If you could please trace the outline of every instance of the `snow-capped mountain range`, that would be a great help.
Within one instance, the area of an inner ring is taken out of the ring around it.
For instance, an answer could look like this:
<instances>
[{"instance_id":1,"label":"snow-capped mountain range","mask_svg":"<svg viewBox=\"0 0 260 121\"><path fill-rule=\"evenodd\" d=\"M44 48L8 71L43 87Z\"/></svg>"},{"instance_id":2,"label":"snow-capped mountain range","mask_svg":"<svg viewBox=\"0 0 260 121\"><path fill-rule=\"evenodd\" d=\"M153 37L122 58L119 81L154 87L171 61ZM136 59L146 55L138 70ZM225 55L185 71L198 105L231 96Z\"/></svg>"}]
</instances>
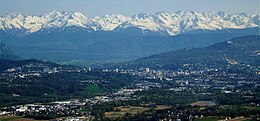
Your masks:
<instances>
[{"instance_id":1,"label":"snow-capped mountain range","mask_svg":"<svg viewBox=\"0 0 260 121\"><path fill-rule=\"evenodd\" d=\"M4 30L4 31L19 35L24 35L36 32L45 30L50 31L54 29L60 29L62 30L68 27L79 27L90 32L95 31L119 31L124 30L130 28L138 28L144 32L148 31L155 32L164 32L170 35L176 35L185 32L198 29L210 30L227 29L225 28L240 29L254 27L259 27L260 17L259 19L260 14L251 14L251 15L243 13L235 14L227 14L221 11L219 12L207 12L185 11L180 11L171 13L169 12L161 12L150 14L143 13L131 16L117 15L119 14L106 15L102 17L96 17L90 18L79 12L52 11L52 12L40 15L40 16L23 15L19 13L11 13L0 17L0 30Z\"/></svg>"}]
</instances>

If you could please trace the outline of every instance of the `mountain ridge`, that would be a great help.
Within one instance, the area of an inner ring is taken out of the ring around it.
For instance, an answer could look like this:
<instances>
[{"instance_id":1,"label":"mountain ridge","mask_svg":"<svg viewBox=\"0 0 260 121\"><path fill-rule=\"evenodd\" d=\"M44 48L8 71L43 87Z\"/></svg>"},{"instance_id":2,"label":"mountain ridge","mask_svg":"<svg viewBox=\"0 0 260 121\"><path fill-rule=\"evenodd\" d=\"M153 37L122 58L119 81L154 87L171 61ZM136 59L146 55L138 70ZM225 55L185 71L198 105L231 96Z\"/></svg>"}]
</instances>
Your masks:
<instances>
[{"instance_id":1,"label":"mountain ridge","mask_svg":"<svg viewBox=\"0 0 260 121\"><path fill-rule=\"evenodd\" d=\"M23 15L19 13L11 13L0 17L0 29L17 35L24 35L45 30L59 29L63 29L67 27L76 26L85 29L90 32L97 31L119 31L127 29L131 27L139 28L143 31L160 32L166 35L176 35L193 30L200 29L208 30L235 29L240 29L254 27L259 27L260 14L251 14L251 15L243 13L235 14L227 14L223 11L215 12L214 11L208 12L184 11L172 12L160 12L148 14L146 13L142 13L131 16L126 16L118 14L104 15L106 16L98 17L98 16L90 18L79 12L53 11L52 12L43 14L39 16Z\"/></svg>"}]
</instances>

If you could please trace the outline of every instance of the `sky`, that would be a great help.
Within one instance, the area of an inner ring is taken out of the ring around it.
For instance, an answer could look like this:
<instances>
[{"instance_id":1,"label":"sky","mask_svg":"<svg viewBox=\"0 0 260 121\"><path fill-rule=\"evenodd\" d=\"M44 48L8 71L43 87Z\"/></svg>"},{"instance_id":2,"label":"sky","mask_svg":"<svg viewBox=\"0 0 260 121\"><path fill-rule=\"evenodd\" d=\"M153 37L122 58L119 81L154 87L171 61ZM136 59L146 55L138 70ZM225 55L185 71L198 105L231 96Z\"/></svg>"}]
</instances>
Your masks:
<instances>
[{"instance_id":1,"label":"sky","mask_svg":"<svg viewBox=\"0 0 260 121\"><path fill-rule=\"evenodd\" d=\"M216 11L224 11L228 13L239 13L243 12L251 14L255 14L260 13L260 7L259 0L0 0L0 14L3 15L12 12L17 12L28 15L40 15L44 13L50 12L54 10L66 11L81 12L86 15L90 17L98 16L102 16L108 14L120 14L129 16L140 13L152 13L164 11L169 12L175 12L180 10L189 11L197 11L201 12Z\"/></svg>"}]
</instances>

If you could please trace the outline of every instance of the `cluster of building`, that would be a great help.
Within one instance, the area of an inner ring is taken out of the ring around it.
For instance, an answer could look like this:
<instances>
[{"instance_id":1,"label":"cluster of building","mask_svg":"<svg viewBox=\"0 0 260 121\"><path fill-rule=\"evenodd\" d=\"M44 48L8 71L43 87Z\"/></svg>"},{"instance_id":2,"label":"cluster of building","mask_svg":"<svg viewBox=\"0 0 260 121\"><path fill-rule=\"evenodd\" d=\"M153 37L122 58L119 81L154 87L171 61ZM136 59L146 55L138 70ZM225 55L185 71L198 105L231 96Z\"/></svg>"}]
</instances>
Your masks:
<instances>
[{"instance_id":1,"label":"cluster of building","mask_svg":"<svg viewBox=\"0 0 260 121\"><path fill-rule=\"evenodd\" d=\"M2 110L0 113L0 115L19 116L29 116L46 115L55 115L68 116L81 115L83 114L79 114L78 110L86 103L82 102L81 102L77 100L71 100L69 101L63 101L51 102L47 104L31 104L19 105L2 108Z\"/></svg>"},{"instance_id":2,"label":"cluster of building","mask_svg":"<svg viewBox=\"0 0 260 121\"><path fill-rule=\"evenodd\" d=\"M159 80L161 84L166 81L172 83L170 90L180 91L203 92L207 93L208 89L215 91L213 92L234 93L248 94L252 93L252 88L244 88L245 85L250 85L253 87L260 87L260 82L259 67L252 66L243 64L236 64L232 63L229 65L221 65L216 64L208 65L195 65L187 63L182 66L182 67L175 70L165 70L145 68L141 68L137 70L111 69L113 70L104 69L107 71L112 72L125 73L139 77L142 80L148 80L142 82L142 84L149 83L149 80ZM243 70L240 72L236 70Z\"/></svg>"},{"instance_id":3,"label":"cluster of building","mask_svg":"<svg viewBox=\"0 0 260 121\"><path fill-rule=\"evenodd\" d=\"M10 68L6 70L2 73L1 74L2 77L6 77L7 80L12 80L16 78L19 78L23 79L21 78L32 77L41 77L42 74L47 74L56 73L60 72L58 70L58 68L62 68L60 67L51 67L47 65L38 64L40 65L34 64L35 65L30 64L29 65L25 65L20 67L16 67Z\"/></svg>"}]
</instances>

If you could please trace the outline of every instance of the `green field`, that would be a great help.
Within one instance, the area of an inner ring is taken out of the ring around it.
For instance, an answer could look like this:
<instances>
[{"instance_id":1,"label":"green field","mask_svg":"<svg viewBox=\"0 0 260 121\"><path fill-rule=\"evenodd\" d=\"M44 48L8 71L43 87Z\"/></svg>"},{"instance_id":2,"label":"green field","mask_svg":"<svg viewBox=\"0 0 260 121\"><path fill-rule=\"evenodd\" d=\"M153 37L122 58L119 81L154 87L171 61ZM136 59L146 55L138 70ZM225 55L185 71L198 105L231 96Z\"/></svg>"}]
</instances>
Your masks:
<instances>
[{"instance_id":1,"label":"green field","mask_svg":"<svg viewBox=\"0 0 260 121\"><path fill-rule=\"evenodd\" d=\"M87 95L94 95L104 93L106 92L106 89L99 86L99 85L94 84L91 84L87 85L84 89L84 94Z\"/></svg>"}]
</instances>

